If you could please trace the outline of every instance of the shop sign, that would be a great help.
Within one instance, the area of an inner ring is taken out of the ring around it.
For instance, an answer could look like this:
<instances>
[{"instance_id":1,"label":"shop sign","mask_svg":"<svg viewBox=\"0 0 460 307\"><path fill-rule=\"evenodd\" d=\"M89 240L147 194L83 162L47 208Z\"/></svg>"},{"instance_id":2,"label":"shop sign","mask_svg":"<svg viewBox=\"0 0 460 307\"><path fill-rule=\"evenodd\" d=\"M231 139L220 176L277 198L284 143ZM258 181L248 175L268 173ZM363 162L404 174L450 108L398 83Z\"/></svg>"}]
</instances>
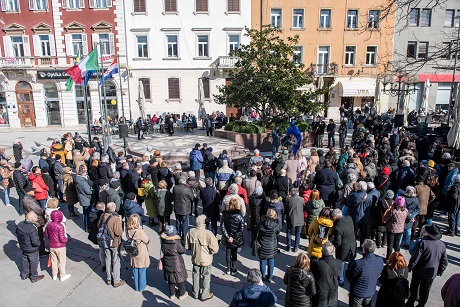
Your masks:
<instances>
[{"instance_id":1,"label":"shop sign","mask_svg":"<svg viewBox=\"0 0 460 307\"><path fill-rule=\"evenodd\" d=\"M367 89L359 89L358 88L357 93L361 95L368 94L369 94L369 90Z\"/></svg>"},{"instance_id":2,"label":"shop sign","mask_svg":"<svg viewBox=\"0 0 460 307\"><path fill-rule=\"evenodd\" d=\"M43 71L37 71L37 79L40 80L50 80L63 79L67 79L70 77L68 73L65 72L65 70L45 70ZM95 79L98 74L100 78L101 77L103 76L103 72L97 72L91 76L91 79Z\"/></svg>"}]
</instances>

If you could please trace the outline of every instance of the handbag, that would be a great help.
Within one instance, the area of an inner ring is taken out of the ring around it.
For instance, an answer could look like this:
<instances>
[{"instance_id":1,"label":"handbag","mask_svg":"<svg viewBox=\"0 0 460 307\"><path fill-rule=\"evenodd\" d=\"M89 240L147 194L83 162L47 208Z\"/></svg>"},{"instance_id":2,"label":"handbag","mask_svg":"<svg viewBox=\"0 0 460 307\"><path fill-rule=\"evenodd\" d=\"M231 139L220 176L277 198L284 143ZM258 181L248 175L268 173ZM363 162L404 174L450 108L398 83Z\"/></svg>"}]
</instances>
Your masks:
<instances>
[{"instance_id":1,"label":"handbag","mask_svg":"<svg viewBox=\"0 0 460 307\"><path fill-rule=\"evenodd\" d=\"M127 241L124 242L124 246L125 250L129 255L133 256L137 256L139 252L138 249L137 243L136 242L133 238L136 232L135 231L132 237L128 237Z\"/></svg>"},{"instance_id":2,"label":"handbag","mask_svg":"<svg viewBox=\"0 0 460 307\"><path fill-rule=\"evenodd\" d=\"M51 255L50 253L48 259L47 263L47 267L52 267L52 262Z\"/></svg>"}]
</instances>

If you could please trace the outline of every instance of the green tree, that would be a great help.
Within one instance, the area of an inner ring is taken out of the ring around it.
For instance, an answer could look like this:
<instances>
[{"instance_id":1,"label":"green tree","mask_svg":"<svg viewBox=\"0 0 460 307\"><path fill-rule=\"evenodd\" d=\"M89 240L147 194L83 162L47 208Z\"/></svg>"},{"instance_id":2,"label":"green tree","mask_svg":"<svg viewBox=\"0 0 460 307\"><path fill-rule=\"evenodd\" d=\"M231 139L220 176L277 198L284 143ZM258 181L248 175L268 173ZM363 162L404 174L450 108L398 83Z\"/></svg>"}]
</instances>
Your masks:
<instances>
[{"instance_id":1,"label":"green tree","mask_svg":"<svg viewBox=\"0 0 460 307\"><path fill-rule=\"evenodd\" d=\"M280 37L281 29L264 26L261 31L246 28L245 36L250 37L250 43L246 45L242 44L240 49L234 50L230 55L240 58L235 65L235 69L230 71L231 83L227 85L219 87L219 94L214 96L215 101L221 104L234 105L238 107L252 108L259 114L263 125L268 125L268 115L272 109L279 115L289 114L293 115L317 113L327 108L327 103L316 103L315 98L329 90L327 87L315 91L298 90L308 84L312 83L312 79L305 72L305 66L295 54L296 46L299 40L298 35L284 39Z\"/></svg>"}]
</instances>

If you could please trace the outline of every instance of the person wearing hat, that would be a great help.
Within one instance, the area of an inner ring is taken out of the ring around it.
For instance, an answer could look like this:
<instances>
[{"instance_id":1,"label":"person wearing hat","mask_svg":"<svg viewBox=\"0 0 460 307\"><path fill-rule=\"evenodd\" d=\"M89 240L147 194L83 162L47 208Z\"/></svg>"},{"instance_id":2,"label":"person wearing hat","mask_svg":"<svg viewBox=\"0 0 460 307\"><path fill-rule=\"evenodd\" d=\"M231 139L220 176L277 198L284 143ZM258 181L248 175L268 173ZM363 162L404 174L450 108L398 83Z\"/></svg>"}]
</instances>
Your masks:
<instances>
[{"instance_id":1,"label":"person wearing hat","mask_svg":"<svg viewBox=\"0 0 460 307\"><path fill-rule=\"evenodd\" d=\"M381 220L386 224L387 240L387 253L385 259L389 259L390 256L394 250L399 252L401 239L403 235L405 223L408 216L408 211L405 207L405 199L403 196L399 196L394 200L394 204L386 210ZM385 198L392 196L389 190L385 196ZM394 192L393 195L394 198Z\"/></svg>"},{"instance_id":2,"label":"person wearing hat","mask_svg":"<svg viewBox=\"0 0 460 307\"><path fill-rule=\"evenodd\" d=\"M433 160L428 160L427 164L429 172L429 176L438 176L439 174L439 166L437 166Z\"/></svg>"},{"instance_id":3,"label":"person wearing hat","mask_svg":"<svg viewBox=\"0 0 460 307\"><path fill-rule=\"evenodd\" d=\"M200 171L203 167L204 160L203 157L202 153L200 150L201 145L198 142L190 153L189 157L190 163L190 169L195 172L195 177L199 180L200 175Z\"/></svg>"},{"instance_id":4,"label":"person wearing hat","mask_svg":"<svg viewBox=\"0 0 460 307\"><path fill-rule=\"evenodd\" d=\"M412 271L412 278L410 288L410 296L406 304L407 307L414 307L415 300L419 302L417 306L426 306L430 291L432 285L436 276L441 276L447 268L448 262L447 254L445 245L440 239L442 238L442 234L438 226L435 225L425 226L425 235L420 241L416 243L415 250L409 262L409 271Z\"/></svg>"},{"instance_id":5,"label":"person wearing hat","mask_svg":"<svg viewBox=\"0 0 460 307\"><path fill-rule=\"evenodd\" d=\"M110 182L109 187L106 192L107 194L107 203L111 202L115 203L116 207L116 212L120 212L121 205L121 201L124 197L124 193L121 189L121 183L119 180L115 180Z\"/></svg>"},{"instance_id":6,"label":"person wearing hat","mask_svg":"<svg viewBox=\"0 0 460 307\"><path fill-rule=\"evenodd\" d=\"M19 162L15 162L14 167L13 175L12 176L14 185L18 194L18 211L19 215L23 215L24 214L24 210L22 205L22 201L26 193L25 189L29 184L26 177L23 172L23 167L21 163Z\"/></svg>"},{"instance_id":7,"label":"person wearing hat","mask_svg":"<svg viewBox=\"0 0 460 307\"><path fill-rule=\"evenodd\" d=\"M62 176L63 184L62 190L64 199L67 205L69 213L69 218L76 218L80 216L75 212L75 206L79 201L77 192L72 174L70 167L64 167ZM42 174L45 181L45 176L42 169Z\"/></svg>"},{"instance_id":8,"label":"person wearing hat","mask_svg":"<svg viewBox=\"0 0 460 307\"><path fill-rule=\"evenodd\" d=\"M444 208L448 214L448 219L449 229L444 234L448 236L455 237L453 236L458 235L457 230L458 232L459 211L460 205L460 176L458 173L454 178L454 184L449 187L447 197L444 206Z\"/></svg>"}]
</instances>

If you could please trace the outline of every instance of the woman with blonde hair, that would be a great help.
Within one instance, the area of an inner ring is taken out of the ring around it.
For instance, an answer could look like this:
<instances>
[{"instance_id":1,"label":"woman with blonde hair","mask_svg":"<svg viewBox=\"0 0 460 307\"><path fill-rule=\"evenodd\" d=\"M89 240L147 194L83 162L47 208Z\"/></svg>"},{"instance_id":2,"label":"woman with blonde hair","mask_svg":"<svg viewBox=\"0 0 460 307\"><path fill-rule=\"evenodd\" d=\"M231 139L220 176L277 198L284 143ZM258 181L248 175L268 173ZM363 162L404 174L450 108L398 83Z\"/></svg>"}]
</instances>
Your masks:
<instances>
[{"instance_id":1,"label":"woman with blonde hair","mask_svg":"<svg viewBox=\"0 0 460 307\"><path fill-rule=\"evenodd\" d=\"M303 155L301 151L299 149L296 154L296 159L298 164L297 167L297 186L300 186L302 178L304 177L304 173L307 169L308 168L308 164L307 160Z\"/></svg>"},{"instance_id":2,"label":"woman with blonde hair","mask_svg":"<svg viewBox=\"0 0 460 307\"><path fill-rule=\"evenodd\" d=\"M134 290L140 292L144 290L146 286L146 270L150 265L150 259L148 249L149 239L147 235L140 225L140 217L138 214L134 214L129 217L127 224L127 237L133 239L136 243L137 248L138 252L137 255L130 254L131 265L133 269L134 283Z\"/></svg>"},{"instance_id":3,"label":"woman with blonde hair","mask_svg":"<svg viewBox=\"0 0 460 307\"><path fill-rule=\"evenodd\" d=\"M300 306L312 306L312 299L316 292L316 286L314 277L310 270L310 260L305 252L301 252L296 257L294 266L288 268L282 281L287 285L285 299L285 306L287 307L291 306L295 307Z\"/></svg>"},{"instance_id":4,"label":"woman with blonde hair","mask_svg":"<svg viewBox=\"0 0 460 307\"><path fill-rule=\"evenodd\" d=\"M316 168L319 163L319 156L317 152L316 148L312 148L310 151L310 158L308 162L308 166L311 173L316 172Z\"/></svg>"},{"instance_id":5,"label":"woman with blonde hair","mask_svg":"<svg viewBox=\"0 0 460 307\"><path fill-rule=\"evenodd\" d=\"M237 250L243 243L243 236L245 221L239 209L238 199L231 199L229 205L229 210L223 211L223 217L221 225L222 237L222 242L226 249L227 275L233 275L237 273L236 262L237 264Z\"/></svg>"},{"instance_id":6,"label":"woman with blonde hair","mask_svg":"<svg viewBox=\"0 0 460 307\"><path fill-rule=\"evenodd\" d=\"M264 280L268 282L273 283L274 259L278 252L277 243L277 237L279 233L279 222L277 216L276 211L272 209L268 209L266 215L261 217L261 219L258 230L257 240L259 244L258 256L260 260L260 270L262 274ZM268 264L268 273L269 274L265 275L267 267Z\"/></svg>"},{"instance_id":7,"label":"woman with blonde hair","mask_svg":"<svg viewBox=\"0 0 460 307\"><path fill-rule=\"evenodd\" d=\"M381 285L377 298L376 307L384 307L388 306L397 307L403 307L405 304L405 300L396 300L394 293L397 280L400 276L407 280L408 276L408 268L404 256L399 252L395 251L390 256L387 264L385 265L379 278Z\"/></svg>"},{"instance_id":8,"label":"woman with blonde hair","mask_svg":"<svg viewBox=\"0 0 460 307\"><path fill-rule=\"evenodd\" d=\"M318 259L322 257L322 245L327 242L329 238L332 234L333 221L331 216L332 210L330 207L324 207L321 211L318 218L313 221L310 226L308 230L308 234L310 241L307 251L309 255L313 260L313 256Z\"/></svg>"}]
</instances>

